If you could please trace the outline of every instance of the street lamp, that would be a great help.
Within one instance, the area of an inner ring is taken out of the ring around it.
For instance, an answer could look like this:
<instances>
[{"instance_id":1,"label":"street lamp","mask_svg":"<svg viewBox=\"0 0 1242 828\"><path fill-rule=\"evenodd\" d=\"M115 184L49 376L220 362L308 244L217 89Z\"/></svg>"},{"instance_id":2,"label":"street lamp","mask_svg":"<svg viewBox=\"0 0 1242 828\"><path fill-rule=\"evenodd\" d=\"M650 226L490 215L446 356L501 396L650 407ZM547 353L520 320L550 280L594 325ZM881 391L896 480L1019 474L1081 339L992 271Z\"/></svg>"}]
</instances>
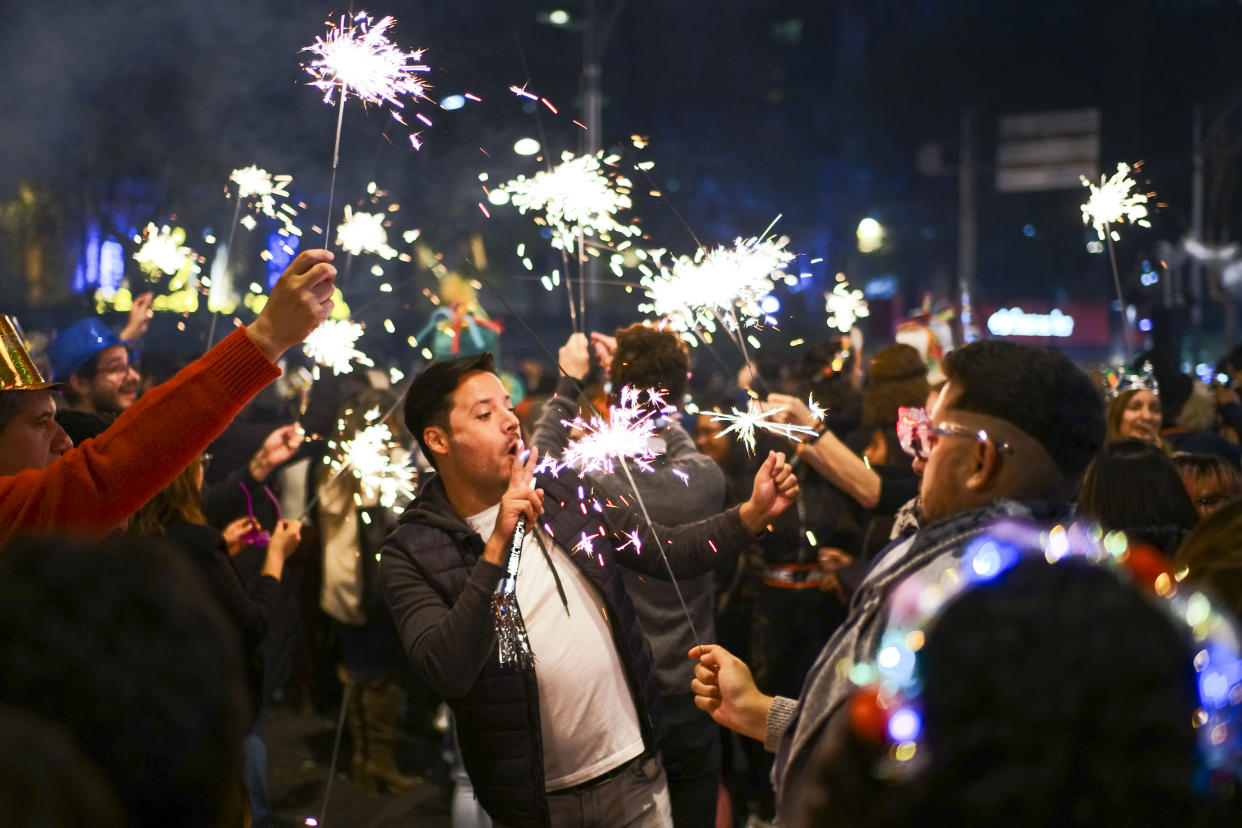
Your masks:
<instances>
[{"instance_id":1,"label":"street lamp","mask_svg":"<svg viewBox=\"0 0 1242 828\"><path fill-rule=\"evenodd\" d=\"M883 227L875 218L865 217L858 224L856 234L859 251L863 253L873 253L883 245L885 231Z\"/></svg>"},{"instance_id":2,"label":"street lamp","mask_svg":"<svg viewBox=\"0 0 1242 828\"><path fill-rule=\"evenodd\" d=\"M516 141L512 148L516 155L529 156L537 154L540 150L540 143L534 138L525 137Z\"/></svg>"}]
</instances>

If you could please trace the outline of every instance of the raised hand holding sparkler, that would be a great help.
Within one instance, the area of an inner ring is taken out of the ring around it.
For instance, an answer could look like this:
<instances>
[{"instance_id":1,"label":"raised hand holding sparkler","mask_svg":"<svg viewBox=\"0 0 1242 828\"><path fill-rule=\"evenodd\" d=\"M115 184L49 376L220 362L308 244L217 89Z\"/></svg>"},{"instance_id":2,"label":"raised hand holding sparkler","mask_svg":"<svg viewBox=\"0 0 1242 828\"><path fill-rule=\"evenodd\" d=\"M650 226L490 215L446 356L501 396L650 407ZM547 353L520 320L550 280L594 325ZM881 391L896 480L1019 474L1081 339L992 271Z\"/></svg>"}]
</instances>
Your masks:
<instances>
[{"instance_id":1,"label":"raised hand holding sparkler","mask_svg":"<svg viewBox=\"0 0 1242 828\"><path fill-rule=\"evenodd\" d=\"M755 474L751 497L740 506L740 516L744 524L752 534L760 534L770 522L790 507L796 500L800 491L796 475L783 452L771 452Z\"/></svg>"},{"instance_id":2,"label":"raised hand holding sparkler","mask_svg":"<svg viewBox=\"0 0 1242 828\"><path fill-rule=\"evenodd\" d=\"M313 330L328 317L334 306L332 298L336 269L330 264L334 255L328 250L313 249L300 252L289 265L273 287L268 299L257 319L247 326L247 333L268 358L275 361L290 347L305 340Z\"/></svg>"}]
</instances>

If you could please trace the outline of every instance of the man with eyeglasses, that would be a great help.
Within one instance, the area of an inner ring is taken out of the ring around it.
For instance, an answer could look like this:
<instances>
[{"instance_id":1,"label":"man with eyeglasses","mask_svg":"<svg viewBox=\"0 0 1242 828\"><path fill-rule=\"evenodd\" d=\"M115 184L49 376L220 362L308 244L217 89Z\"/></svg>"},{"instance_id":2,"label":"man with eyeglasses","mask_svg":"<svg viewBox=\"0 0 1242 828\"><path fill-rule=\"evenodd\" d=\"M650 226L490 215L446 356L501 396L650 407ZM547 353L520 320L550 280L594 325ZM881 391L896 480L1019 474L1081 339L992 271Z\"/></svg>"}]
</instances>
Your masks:
<instances>
[{"instance_id":1,"label":"man with eyeglasses","mask_svg":"<svg viewBox=\"0 0 1242 828\"><path fill-rule=\"evenodd\" d=\"M139 395L140 377L130 357L130 347L146 333L151 315L152 293L144 293L134 299L128 323L118 337L99 318L89 317L78 321L61 331L49 348L54 380L63 384L62 389L68 409L98 416L109 422L135 402Z\"/></svg>"},{"instance_id":2,"label":"man with eyeglasses","mask_svg":"<svg viewBox=\"0 0 1242 828\"><path fill-rule=\"evenodd\" d=\"M756 687L746 664L714 644L690 653L699 659L693 684L697 704L725 726L761 741L777 755L773 773L780 822L794 823L804 774L833 716L843 709L856 688L850 676L852 666L876 661L884 629L887 598L904 578L946 557L960 557L972 539L993 522L1006 517L1053 521L1069 514L1069 499L1091 458L1102 448L1106 432L1102 401L1088 377L1061 354L1002 341L984 341L965 346L946 357L944 367L948 380L931 414L908 425L906 441L910 451L925 462L920 490L923 518L919 532L893 542L880 553L851 600L850 614L820 653L797 700L763 695Z\"/></svg>"}]
</instances>

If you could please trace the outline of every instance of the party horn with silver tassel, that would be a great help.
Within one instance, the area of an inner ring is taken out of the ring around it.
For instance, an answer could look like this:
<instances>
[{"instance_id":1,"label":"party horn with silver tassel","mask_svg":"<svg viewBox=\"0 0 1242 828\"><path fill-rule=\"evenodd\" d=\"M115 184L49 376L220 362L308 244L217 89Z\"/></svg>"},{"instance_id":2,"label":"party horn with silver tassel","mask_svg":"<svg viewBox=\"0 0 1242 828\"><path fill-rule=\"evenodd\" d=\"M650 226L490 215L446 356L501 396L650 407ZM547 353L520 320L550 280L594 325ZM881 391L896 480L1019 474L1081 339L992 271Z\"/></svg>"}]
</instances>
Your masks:
<instances>
[{"instance_id":1,"label":"party horn with silver tassel","mask_svg":"<svg viewBox=\"0 0 1242 828\"><path fill-rule=\"evenodd\" d=\"M505 574L492 596L492 609L497 637L500 665L520 670L533 667L535 660L516 597L516 582L526 530L527 520L523 514L516 522L507 562Z\"/></svg>"}]
</instances>

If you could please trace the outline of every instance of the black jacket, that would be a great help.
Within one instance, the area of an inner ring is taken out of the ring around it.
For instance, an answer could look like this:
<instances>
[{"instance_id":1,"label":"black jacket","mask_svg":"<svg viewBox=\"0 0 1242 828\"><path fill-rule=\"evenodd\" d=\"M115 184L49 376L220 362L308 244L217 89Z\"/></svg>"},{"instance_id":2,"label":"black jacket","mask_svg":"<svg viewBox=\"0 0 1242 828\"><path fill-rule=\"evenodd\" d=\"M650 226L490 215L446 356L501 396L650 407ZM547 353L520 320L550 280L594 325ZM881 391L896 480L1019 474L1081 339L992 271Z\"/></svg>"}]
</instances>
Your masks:
<instances>
[{"instance_id":1,"label":"black jacket","mask_svg":"<svg viewBox=\"0 0 1242 828\"><path fill-rule=\"evenodd\" d=\"M484 542L451 507L438 475L427 482L382 549L381 576L384 593L409 657L419 674L447 699L455 713L462 756L479 801L495 820L516 828L549 824L545 788L536 667L521 672L500 669L490 606L491 595L502 575L502 568L482 559ZM619 548L625 540L608 528L611 523L621 532L639 529L638 517L624 509L603 522L603 508L582 478L567 469L557 477L540 474L536 484L545 490L542 526L566 551L574 547L583 533L595 536L591 556L574 551L569 557L598 589L607 608L613 636L649 751L658 741L657 705L660 698L650 656L616 563L662 578L668 577L649 530L644 530L642 552ZM685 578L711 570L719 554L744 548L752 539L735 508L702 522L672 528L656 526L676 575Z\"/></svg>"},{"instance_id":2,"label":"black jacket","mask_svg":"<svg viewBox=\"0 0 1242 828\"><path fill-rule=\"evenodd\" d=\"M224 539L219 531L210 526L178 521L166 526L166 536L181 546L204 578L207 586L240 636L247 673L246 677L252 703L252 724L262 704L263 660L260 648L280 598L280 581L269 575L261 575L248 591L229 554Z\"/></svg>"}]
</instances>

